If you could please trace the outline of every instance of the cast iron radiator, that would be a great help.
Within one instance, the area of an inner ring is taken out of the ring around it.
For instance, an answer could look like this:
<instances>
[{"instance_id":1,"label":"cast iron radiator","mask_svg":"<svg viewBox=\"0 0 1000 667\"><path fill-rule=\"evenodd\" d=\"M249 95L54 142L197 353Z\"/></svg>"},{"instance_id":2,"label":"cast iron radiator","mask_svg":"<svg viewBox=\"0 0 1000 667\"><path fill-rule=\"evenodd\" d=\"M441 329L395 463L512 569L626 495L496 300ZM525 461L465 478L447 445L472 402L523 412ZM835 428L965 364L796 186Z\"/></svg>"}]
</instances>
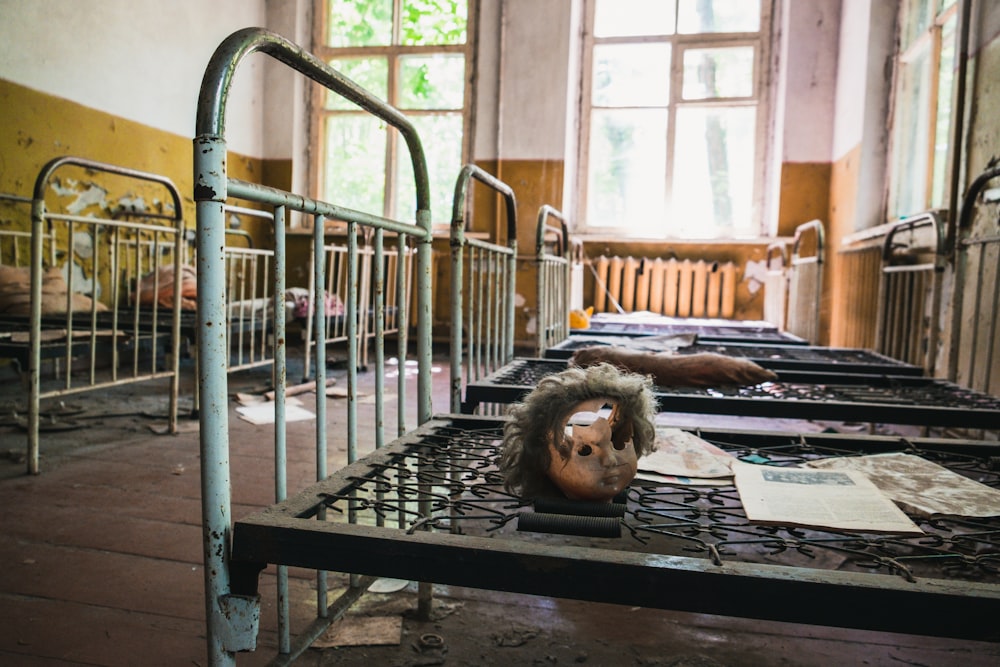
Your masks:
<instances>
[{"instance_id":1,"label":"cast iron radiator","mask_svg":"<svg viewBox=\"0 0 1000 667\"><path fill-rule=\"evenodd\" d=\"M585 518L564 514L551 531L530 501L505 493L496 465L504 421L493 417L441 416L281 503L235 522L232 559L253 574L270 563L474 587L703 613L994 641L1000 640L1000 518L913 518L925 535L866 534L749 523L734 485L692 486L634 481L617 507ZM790 467L815 458L900 451L915 454L992 487L1000 487L1000 443L968 440L752 431L702 431L695 433L744 461ZM604 531L573 530L589 521L616 526L619 537L599 537ZM251 595L257 582L252 576L242 583Z\"/></svg>"},{"instance_id":2,"label":"cast iron radiator","mask_svg":"<svg viewBox=\"0 0 1000 667\"><path fill-rule=\"evenodd\" d=\"M778 370L778 381L742 387L698 388L655 388L660 412L700 413L778 418L828 420L996 430L1000 428L1000 398L962 387L947 381L919 376L837 373ZM471 414L480 403L511 403L521 400L543 377L566 369L566 360L518 358L483 380L467 385L463 411Z\"/></svg>"}]
</instances>

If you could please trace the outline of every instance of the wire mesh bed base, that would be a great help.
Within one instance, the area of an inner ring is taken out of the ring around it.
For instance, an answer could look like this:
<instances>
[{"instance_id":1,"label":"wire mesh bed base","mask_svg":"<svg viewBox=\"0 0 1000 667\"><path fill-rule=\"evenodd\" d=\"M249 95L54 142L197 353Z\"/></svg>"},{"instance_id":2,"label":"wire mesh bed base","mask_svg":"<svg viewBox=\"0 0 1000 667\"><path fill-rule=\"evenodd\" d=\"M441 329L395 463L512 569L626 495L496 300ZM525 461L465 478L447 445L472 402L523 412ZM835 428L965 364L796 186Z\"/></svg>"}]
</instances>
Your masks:
<instances>
[{"instance_id":1,"label":"wire mesh bed base","mask_svg":"<svg viewBox=\"0 0 1000 667\"><path fill-rule=\"evenodd\" d=\"M807 345L810 341L780 329L769 322L753 320L730 320L710 318L687 318L664 316L644 316L636 317L632 314L617 315L609 313L599 313L591 318L587 329L571 329L570 334L632 336L696 334L701 342L750 342L795 345Z\"/></svg>"},{"instance_id":2,"label":"wire mesh bed base","mask_svg":"<svg viewBox=\"0 0 1000 667\"><path fill-rule=\"evenodd\" d=\"M618 503L595 505L587 503L532 503L506 493L494 463L502 441L502 419L449 415L436 417L417 430L359 460L291 498L235 523L232 556L242 594L254 594L257 573L268 563L506 591L722 615L992 641L1000 640L1000 518L915 518L924 536L878 535L750 524L732 483L706 487L635 482ZM813 458L899 451L916 454L993 487L1000 487L999 444L982 441L777 432L700 430L696 434L742 459L787 467Z\"/></svg>"},{"instance_id":3,"label":"wire mesh bed base","mask_svg":"<svg viewBox=\"0 0 1000 667\"><path fill-rule=\"evenodd\" d=\"M926 377L798 371L777 371L780 380L752 386L717 388L656 388L655 393L661 412L703 413L760 417L902 424L993 430L1000 429L1000 399L988 394L965 388L943 380ZM518 401L535 387L541 378L566 369L566 360L532 359L518 358L484 379L468 383L462 411L471 414L482 404L508 404Z\"/></svg>"},{"instance_id":4,"label":"wire mesh bed base","mask_svg":"<svg viewBox=\"0 0 1000 667\"><path fill-rule=\"evenodd\" d=\"M749 359L760 365L773 370L805 370L871 374L876 373L900 375L923 375L921 367L894 359L879 353L859 348L841 348L799 345L781 345L737 342L727 343L696 342L690 345L672 348L677 354L688 354L711 352ZM544 357L552 359L569 359L576 350L597 345L616 345L619 339L609 336L574 336L546 349Z\"/></svg>"}]
</instances>

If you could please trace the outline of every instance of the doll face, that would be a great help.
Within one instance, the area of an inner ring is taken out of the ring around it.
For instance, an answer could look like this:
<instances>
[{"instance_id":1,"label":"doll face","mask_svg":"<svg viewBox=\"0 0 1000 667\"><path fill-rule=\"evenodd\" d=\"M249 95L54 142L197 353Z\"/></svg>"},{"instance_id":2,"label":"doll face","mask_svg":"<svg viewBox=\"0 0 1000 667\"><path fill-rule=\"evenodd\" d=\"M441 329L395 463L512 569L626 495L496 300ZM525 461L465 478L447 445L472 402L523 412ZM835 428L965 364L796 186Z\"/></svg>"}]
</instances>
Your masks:
<instances>
[{"instance_id":1,"label":"doll face","mask_svg":"<svg viewBox=\"0 0 1000 667\"><path fill-rule=\"evenodd\" d=\"M632 425L621 418L617 407L612 407L611 414L605 417L597 413L607 403L603 398L579 403L564 417L562 430L553 434L549 444L551 462L546 474L568 499L608 502L629 485L637 471L637 456L632 441ZM560 437L570 451L565 459L555 444Z\"/></svg>"}]
</instances>

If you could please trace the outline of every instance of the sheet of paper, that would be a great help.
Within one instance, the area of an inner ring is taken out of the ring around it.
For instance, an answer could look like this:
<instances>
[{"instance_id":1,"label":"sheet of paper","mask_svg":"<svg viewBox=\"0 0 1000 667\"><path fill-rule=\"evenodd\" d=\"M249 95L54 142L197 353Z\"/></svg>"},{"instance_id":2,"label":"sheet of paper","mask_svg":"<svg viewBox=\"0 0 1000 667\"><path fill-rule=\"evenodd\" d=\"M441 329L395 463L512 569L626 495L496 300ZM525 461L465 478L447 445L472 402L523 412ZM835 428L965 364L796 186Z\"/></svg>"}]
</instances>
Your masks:
<instances>
[{"instance_id":1,"label":"sheet of paper","mask_svg":"<svg viewBox=\"0 0 1000 667\"><path fill-rule=\"evenodd\" d=\"M656 426L656 450L640 458L638 464L638 470L663 475L696 478L727 478L733 475L730 465L734 458L709 442L685 430L670 427Z\"/></svg>"},{"instance_id":2,"label":"sheet of paper","mask_svg":"<svg viewBox=\"0 0 1000 667\"><path fill-rule=\"evenodd\" d=\"M910 513L921 516L946 515L973 517L1000 516L1000 490L982 484L918 456L897 452L884 454L850 457L839 457L809 462L810 467L839 470L850 469L862 472L885 494Z\"/></svg>"},{"instance_id":3,"label":"sheet of paper","mask_svg":"<svg viewBox=\"0 0 1000 667\"><path fill-rule=\"evenodd\" d=\"M759 523L868 532L904 534L923 534L919 527L863 474L852 470L821 470L813 468L790 468L734 462L735 483L748 518L751 522Z\"/></svg>"},{"instance_id":4,"label":"sheet of paper","mask_svg":"<svg viewBox=\"0 0 1000 667\"><path fill-rule=\"evenodd\" d=\"M275 404L272 400L265 402L242 406L237 406L236 410L242 420L258 425L275 423ZM293 398L286 401L285 412L285 422L301 421L315 419L315 414L301 406L301 402Z\"/></svg>"}]
</instances>

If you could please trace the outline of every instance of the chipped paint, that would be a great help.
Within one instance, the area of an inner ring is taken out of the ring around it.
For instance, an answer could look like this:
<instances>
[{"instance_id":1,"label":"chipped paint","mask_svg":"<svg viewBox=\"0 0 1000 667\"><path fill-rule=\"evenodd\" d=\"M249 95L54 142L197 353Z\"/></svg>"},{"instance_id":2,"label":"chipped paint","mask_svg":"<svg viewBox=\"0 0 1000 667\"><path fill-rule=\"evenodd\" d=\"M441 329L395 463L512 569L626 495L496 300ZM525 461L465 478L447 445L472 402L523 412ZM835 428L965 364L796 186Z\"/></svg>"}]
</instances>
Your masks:
<instances>
[{"instance_id":1,"label":"chipped paint","mask_svg":"<svg viewBox=\"0 0 1000 667\"><path fill-rule=\"evenodd\" d=\"M763 260L756 261L752 260L748 260L745 266L743 274L743 280L746 284L748 292L752 295L757 293L763 286L766 280L767 272L766 262Z\"/></svg>"},{"instance_id":2,"label":"chipped paint","mask_svg":"<svg viewBox=\"0 0 1000 667\"><path fill-rule=\"evenodd\" d=\"M92 206L97 206L103 210L108 210L108 205L106 199L107 191L92 183L89 184L86 190L80 190L81 184L73 179L66 179L67 186L63 186L58 180L52 181L51 188L58 196L76 196L75 200L65 207L68 213L75 215Z\"/></svg>"}]
</instances>

